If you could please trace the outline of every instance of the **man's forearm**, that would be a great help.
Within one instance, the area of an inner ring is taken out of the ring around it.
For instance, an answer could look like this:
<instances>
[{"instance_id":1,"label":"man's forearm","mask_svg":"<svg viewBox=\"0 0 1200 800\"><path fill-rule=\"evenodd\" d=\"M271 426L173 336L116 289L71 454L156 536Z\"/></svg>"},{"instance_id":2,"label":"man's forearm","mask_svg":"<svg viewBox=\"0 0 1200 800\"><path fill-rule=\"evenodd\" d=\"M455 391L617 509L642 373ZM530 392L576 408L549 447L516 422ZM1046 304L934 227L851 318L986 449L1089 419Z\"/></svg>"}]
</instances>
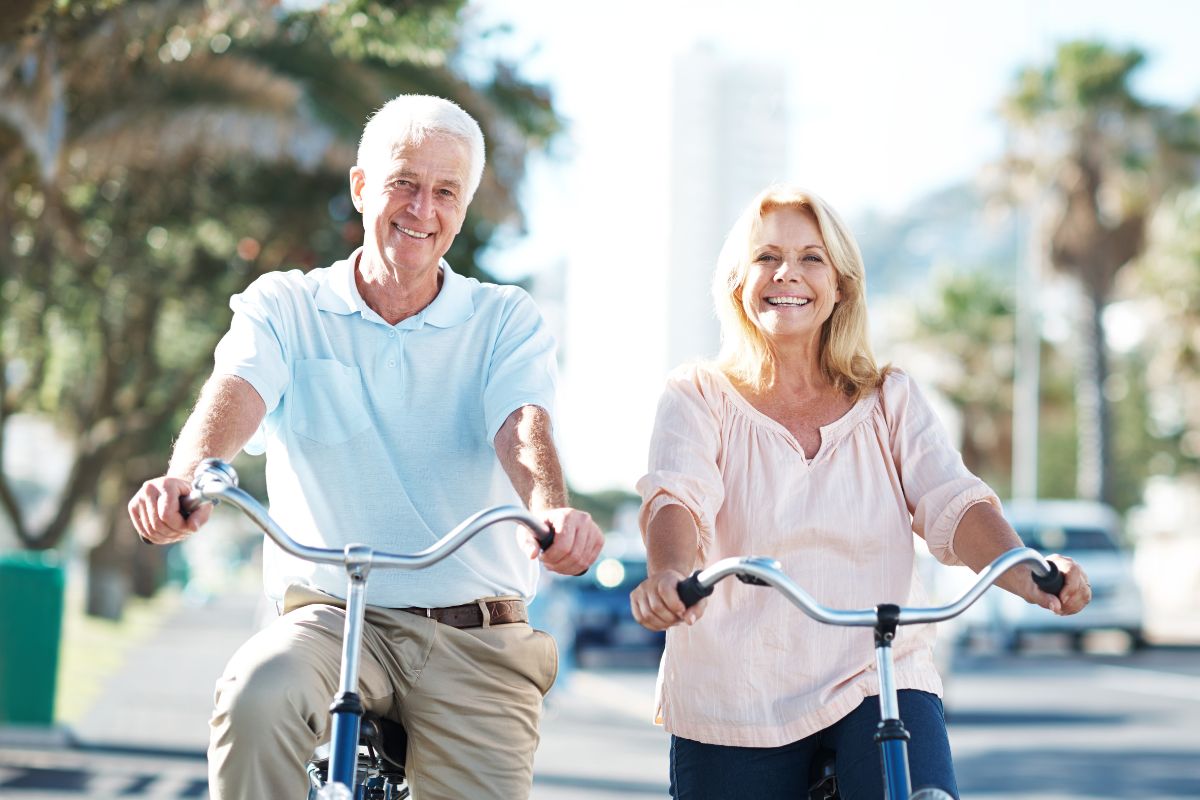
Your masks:
<instances>
[{"instance_id":1,"label":"man's forearm","mask_svg":"<svg viewBox=\"0 0 1200 800\"><path fill-rule=\"evenodd\" d=\"M567 507L568 494L562 469L553 440L550 416L544 409L536 406L524 406L511 414L497 434L494 444L501 464L518 494L529 509L535 511Z\"/></svg>"},{"instance_id":2,"label":"man's forearm","mask_svg":"<svg viewBox=\"0 0 1200 800\"><path fill-rule=\"evenodd\" d=\"M197 465L202 459L212 457L230 461L251 437L265 415L265 404L254 388L246 380L230 375L214 375L205 384L196 405L180 433L174 447L167 474L171 476L191 480Z\"/></svg>"}]
</instances>

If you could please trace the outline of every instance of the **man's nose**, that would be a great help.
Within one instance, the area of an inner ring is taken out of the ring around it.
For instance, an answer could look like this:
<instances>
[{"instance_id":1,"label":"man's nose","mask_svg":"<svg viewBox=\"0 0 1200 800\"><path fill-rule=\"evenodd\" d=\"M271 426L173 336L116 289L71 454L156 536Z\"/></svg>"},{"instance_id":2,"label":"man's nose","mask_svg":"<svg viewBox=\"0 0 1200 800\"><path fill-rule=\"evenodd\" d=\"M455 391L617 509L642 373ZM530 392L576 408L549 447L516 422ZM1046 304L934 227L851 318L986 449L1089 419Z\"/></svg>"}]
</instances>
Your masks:
<instances>
[{"instance_id":1,"label":"man's nose","mask_svg":"<svg viewBox=\"0 0 1200 800\"><path fill-rule=\"evenodd\" d=\"M433 217L434 206L432 189L428 187L421 187L411 195L409 206L409 210L412 215L420 219L427 219Z\"/></svg>"}]
</instances>

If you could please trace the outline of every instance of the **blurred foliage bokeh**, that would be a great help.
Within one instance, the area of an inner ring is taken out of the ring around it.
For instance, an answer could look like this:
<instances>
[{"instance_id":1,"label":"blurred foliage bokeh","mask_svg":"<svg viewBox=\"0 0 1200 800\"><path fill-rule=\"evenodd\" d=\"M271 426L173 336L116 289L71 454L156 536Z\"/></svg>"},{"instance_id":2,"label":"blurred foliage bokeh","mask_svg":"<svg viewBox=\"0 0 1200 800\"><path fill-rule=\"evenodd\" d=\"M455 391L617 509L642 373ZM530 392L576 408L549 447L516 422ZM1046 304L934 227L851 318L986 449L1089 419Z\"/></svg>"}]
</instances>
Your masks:
<instances>
[{"instance_id":1,"label":"blurred foliage bokeh","mask_svg":"<svg viewBox=\"0 0 1200 800\"><path fill-rule=\"evenodd\" d=\"M1036 209L1046 261L1056 270L1076 280L1085 310L1077 316L1074 400L1076 424L1076 496L1115 503L1118 456L1115 446L1110 397L1113 373L1104 321L1105 310L1114 299L1119 276L1147 249L1149 222L1159 205L1195 183L1200 152L1200 116L1195 108L1177 109L1147 101L1134 90L1134 77L1147 58L1143 52L1088 39L1060 44L1049 64L1022 69L1001 108L1007 121L1009 148L1002 172L1009 195Z\"/></svg>"},{"instance_id":2,"label":"blurred foliage bokeh","mask_svg":"<svg viewBox=\"0 0 1200 800\"><path fill-rule=\"evenodd\" d=\"M344 257L361 241L361 225L349 203L347 178L363 124L374 110L398 93L432 93L453 99L479 120L488 142L488 170L448 259L462 272L481 276L476 259L498 229L523 227L517 197L528 154L546 147L562 126L547 88L527 81L486 40L503 32L478 28L462 0L347 0L294 11L267 0L105 0L32 0L7 11L0 37L0 241L8 242L0 278L0 456L6 421L21 412L47 416L75 447L75 458L53 515L31 520L7 475L0 477L0 498L7 522L23 546L40 550L58 545L81 507L105 517L102 545L92 550L92 570L107 564L120 573L129 562L162 560L153 548L136 548L123 506L138 484L162 471L175 432L210 367L213 347L229 322L228 298L266 270L322 266ZM152 592L158 576L152 568L133 575L135 591Z\"/></svg>"}]
</instances>

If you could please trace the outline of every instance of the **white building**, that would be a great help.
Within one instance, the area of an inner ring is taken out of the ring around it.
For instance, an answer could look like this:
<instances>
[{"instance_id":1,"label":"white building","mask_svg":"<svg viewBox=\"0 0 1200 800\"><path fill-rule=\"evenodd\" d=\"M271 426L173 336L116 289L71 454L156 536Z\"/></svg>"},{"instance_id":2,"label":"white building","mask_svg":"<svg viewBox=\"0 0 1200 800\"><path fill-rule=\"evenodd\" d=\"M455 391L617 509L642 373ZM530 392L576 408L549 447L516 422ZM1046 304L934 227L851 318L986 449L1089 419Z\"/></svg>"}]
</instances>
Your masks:
<instances>
[{"instance_id":1,"label":"white building","mask_svg":"<svg viewBox=\"0 0 1200 800\"><path fill-rule=\"evenodd\" d=\"M713 48L704 46L638 63L637 74L614 72L581 109L574 128L580 154L572 193L576 209L567 268L559 436L569 476L579 489L630 488L645 470L647 446L663 378L676 364L716 354L720 338L709 287L723 237L743 206L767 184L786 176L786 105L784 69L729 58ZM614 113L628 120L628 139L588 138L592 131L610 128ZM589 115L604 118L605 125L588 125Z\"/></svg>"}]
</instances>

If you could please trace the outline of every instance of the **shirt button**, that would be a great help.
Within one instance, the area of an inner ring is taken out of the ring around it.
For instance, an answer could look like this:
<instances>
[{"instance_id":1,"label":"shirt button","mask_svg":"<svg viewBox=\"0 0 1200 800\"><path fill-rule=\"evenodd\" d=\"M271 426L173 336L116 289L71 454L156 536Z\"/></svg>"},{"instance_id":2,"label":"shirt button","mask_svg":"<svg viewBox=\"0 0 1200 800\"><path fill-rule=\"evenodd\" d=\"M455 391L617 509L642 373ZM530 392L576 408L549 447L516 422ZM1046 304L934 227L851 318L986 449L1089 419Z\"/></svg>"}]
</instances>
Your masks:
<instances>
[{"instance_id":1,"label":"shirt button","mask_svg":"<svg viewBox=\"0 0 1200 800\"><path fill-rule=\"evenodd\" d=\"M396 362L394 359L388 361L388 366L393 368L396 366Z\"/></svg>"},{"instance_id":2,"label":"shirt button","mask_svg":"<svg viewBox=\"0 0 1200 800\"><path fill-rule=\"evenodd\" d=\"M395 330L391 329L389 329L387 334L389 338L393 338L397 335L396 334Z\"/></svg>"}]
</instances>

